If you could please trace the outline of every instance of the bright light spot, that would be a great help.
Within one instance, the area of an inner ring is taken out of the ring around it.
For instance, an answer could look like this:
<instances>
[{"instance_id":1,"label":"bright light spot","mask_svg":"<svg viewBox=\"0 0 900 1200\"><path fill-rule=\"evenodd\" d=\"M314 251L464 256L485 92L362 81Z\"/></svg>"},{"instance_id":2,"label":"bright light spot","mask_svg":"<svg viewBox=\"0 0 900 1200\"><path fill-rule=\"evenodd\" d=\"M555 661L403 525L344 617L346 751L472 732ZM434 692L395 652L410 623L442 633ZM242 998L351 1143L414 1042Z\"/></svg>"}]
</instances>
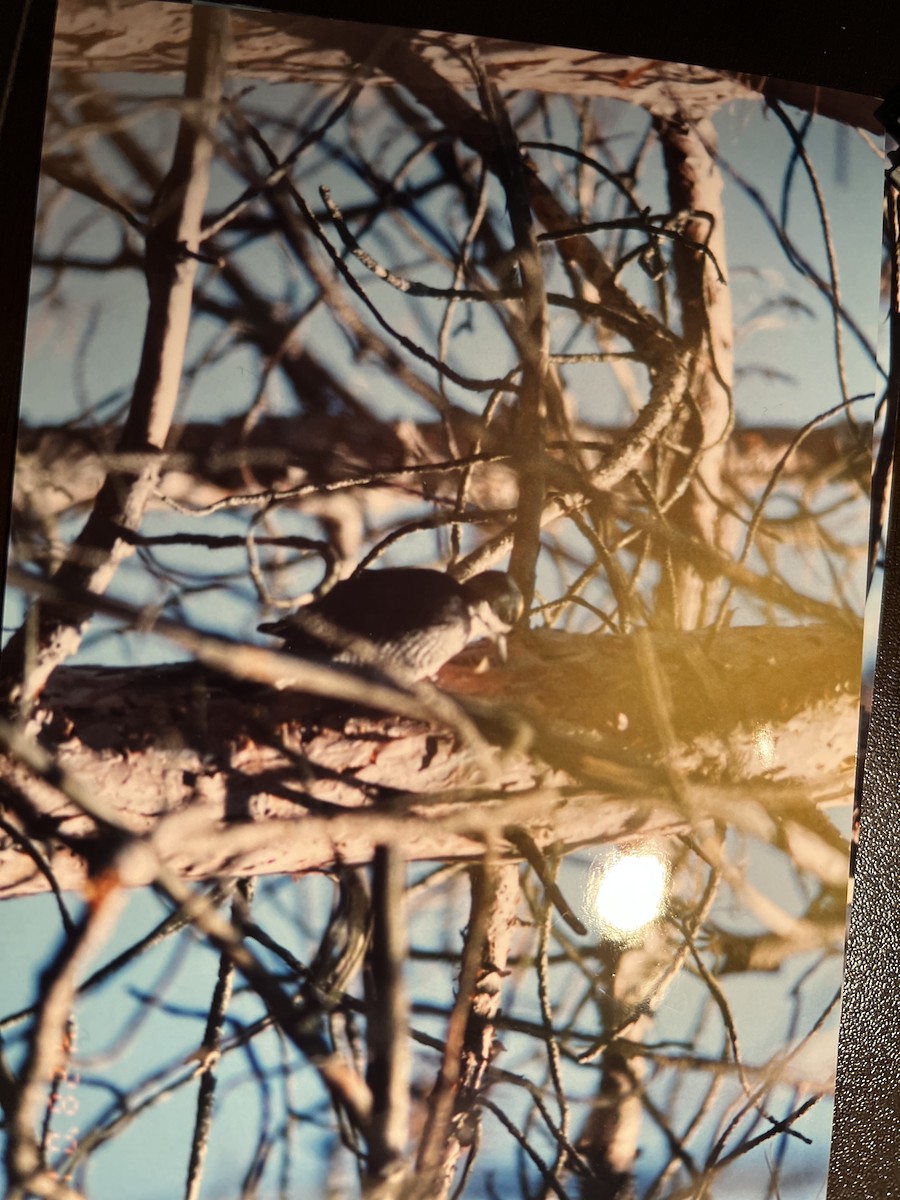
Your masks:
<instances>
[{"instance_id":1,"label":"bright light spot","mask_svg":"<svg viewBox=\"0 0 900 1200\"><path fill-rule=\"evenodd\" d=\"M645 852L624 854L614 859L598 874L593 895L593 906L597 921L607 934L620 935L633 933L657 917L663 906L668 879L668 864L658 854Z\"/></svg>"},{"instance_id":2,"label":"bright light spot","mask_svg":"<svg viewBox=\"0 0 900 1200\"><path fill-rule=\"evenodd\" d=\"M775 741L770 725L759 724L754 731L753 736L756 752L764 767L770 770L775 764Z\"/></svg>"}]
</instances>

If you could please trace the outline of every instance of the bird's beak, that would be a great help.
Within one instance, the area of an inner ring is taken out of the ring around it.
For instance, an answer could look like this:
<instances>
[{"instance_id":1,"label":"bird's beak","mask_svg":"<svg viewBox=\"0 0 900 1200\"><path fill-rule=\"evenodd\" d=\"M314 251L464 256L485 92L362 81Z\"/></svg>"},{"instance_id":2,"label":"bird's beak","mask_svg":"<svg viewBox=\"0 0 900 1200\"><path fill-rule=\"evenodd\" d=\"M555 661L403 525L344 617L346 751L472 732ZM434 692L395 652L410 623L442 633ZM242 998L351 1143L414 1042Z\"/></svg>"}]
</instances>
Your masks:
<instances>
[{"instance_id":1,"label":"bird's beak","mask_svg":"<svg viewBox=\"0 0 900 1200\"><path fill-rule=\"evenodd\" d=\"M499 634L496 639L496 644L499 657L502 663L506 664L508 657L508 649L507 638L505 634Z\"/></svg>"}]
</instances>

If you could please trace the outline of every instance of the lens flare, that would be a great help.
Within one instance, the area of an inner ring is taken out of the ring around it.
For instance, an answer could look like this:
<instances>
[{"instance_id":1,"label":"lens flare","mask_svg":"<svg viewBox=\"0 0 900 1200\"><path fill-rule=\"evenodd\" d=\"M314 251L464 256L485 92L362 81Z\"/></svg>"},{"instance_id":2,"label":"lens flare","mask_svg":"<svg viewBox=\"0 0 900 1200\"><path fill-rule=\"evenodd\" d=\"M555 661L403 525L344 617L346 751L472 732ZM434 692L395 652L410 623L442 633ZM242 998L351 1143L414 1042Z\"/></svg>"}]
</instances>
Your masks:
<instances>
[{"instance_id":1,"label":"lens flare","mask_svg":"<svg viewBox=\"0 0 900 1200\"><path fill-rule=\"evenodd\" d=\"M644 851L619 855L606 863L595 875L591 895L594 919L607 936L625 936L633 934L656 918L663 908L669 873L667 861L657 853Z\"/></svg>"}]
</instances>

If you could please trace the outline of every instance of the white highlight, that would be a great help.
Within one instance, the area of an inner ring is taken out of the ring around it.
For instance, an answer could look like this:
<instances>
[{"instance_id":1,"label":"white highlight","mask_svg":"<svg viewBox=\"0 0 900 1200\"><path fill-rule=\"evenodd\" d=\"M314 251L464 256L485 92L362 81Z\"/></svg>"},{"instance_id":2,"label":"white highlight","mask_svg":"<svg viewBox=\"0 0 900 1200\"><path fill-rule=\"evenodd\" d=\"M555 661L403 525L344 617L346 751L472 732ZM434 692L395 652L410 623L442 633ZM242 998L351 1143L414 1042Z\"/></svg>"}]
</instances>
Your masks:
<instances>
[{"instance_id":1,"label":"white highlight","mask_svg":"<svg viewBox=\"0 0 900 1200\"><path fill-rule=\"evenodd\" d=\"M663 908L669 875L668 864L659 854L650 852L624 854L612 860L597 877L592 899L595 918L607 935L631 935L656 918Z\"/></svg>"},{"instance_id":2,"label":"white highlight","mask_svg":"<svg viewBox=\"0 0 900 1200\"><path fill-rule=\"evenodd\" d=\"M753 741L757 754L764 768L770 769L776 765L775 742L771 726L760 723L753 732Z\"/></svg>"}]
</instances>

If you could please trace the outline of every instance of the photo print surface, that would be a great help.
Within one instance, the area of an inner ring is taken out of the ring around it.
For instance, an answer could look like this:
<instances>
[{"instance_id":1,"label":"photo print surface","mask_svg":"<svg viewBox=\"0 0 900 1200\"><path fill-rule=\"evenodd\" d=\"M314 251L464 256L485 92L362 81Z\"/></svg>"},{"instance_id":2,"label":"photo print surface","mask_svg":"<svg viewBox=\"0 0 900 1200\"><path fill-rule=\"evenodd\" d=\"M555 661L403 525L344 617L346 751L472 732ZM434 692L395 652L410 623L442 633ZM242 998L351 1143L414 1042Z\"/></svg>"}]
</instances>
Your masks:
<instances>
[{"instance_id":1,"label":"photo print surface","mask_svg":"<svg viewBox=\"0 0 900 1200\"><path fill-rule=\"evenodd\" d=\"M850 860L873 462L884 382L877 351L883 161L878 127L858 98L660 61L450 34L136 0L99 8L61 2L45 129L0 665L5 713L0 771L0 940L11 969L0 981L5 1163L11 1194L63 1197L326 1197L808 1200L825 1196Z\"/></svg>"}]
</instances>

